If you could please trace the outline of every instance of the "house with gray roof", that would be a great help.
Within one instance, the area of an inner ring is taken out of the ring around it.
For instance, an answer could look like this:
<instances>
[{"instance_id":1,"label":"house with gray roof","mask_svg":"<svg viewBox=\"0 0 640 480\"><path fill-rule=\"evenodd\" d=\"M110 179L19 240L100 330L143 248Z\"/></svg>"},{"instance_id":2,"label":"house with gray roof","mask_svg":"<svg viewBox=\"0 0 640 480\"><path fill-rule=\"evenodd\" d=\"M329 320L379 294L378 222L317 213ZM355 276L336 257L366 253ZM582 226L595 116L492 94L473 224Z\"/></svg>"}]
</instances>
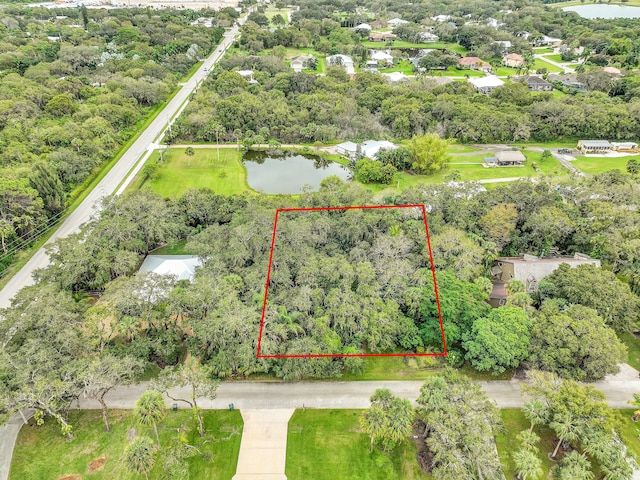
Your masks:
<instances>
[{"instance_id":1,"label":"house with gray roof","mask_svg":"<svg viewBox=\"0 0 640 480\"><path fill-rule=\"evenodd\" d=\"M577 146L577 150L583 153L605 153L611 151L613 147L609 141L605 140L579 140Z\"/></svg>"},{"instance_id":2,"label":"house with gray roof","mask_svg":"<svg viewBox=\"0 0 640 480\"><path fill-rule=\"evenodd\" d=\"M537 91L535 92L544 91L553 91L554 87L553 85L542 78L543 77L533 75L529 75L518 78L518 82L519 81L528 87L530 91Z\"/></svg>"}]
</instances>

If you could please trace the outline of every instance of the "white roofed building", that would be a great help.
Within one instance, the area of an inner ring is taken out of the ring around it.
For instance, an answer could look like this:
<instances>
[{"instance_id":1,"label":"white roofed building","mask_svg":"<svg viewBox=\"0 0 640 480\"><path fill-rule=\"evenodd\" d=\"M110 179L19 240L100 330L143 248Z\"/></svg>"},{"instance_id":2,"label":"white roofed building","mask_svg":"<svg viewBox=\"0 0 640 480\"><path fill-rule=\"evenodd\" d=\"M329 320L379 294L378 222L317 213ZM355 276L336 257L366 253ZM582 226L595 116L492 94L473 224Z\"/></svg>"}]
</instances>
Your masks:
<instances>
[{"instance_id":1,"label":"white roofed building","mask_svg":"<svg viewBox=\"0 0 640 480\"><path fill-rule=\"evenodd\" d=\"M184 280L193 281L196 269L202 265L200 258L194 255L148 255L143 262L139 270L140 273L152 272L159 275L170 276L177 281Z\"/></svg>"},{"instance_id":2,"label":"white roofed building","mask_svg":"<svg viewBox=\"0 0 640 480\"><path fill-rule=\"evenodd\" d=\"M382 149L386 150L390 150L397 149L397 145L393 144L392 142L386 141L369 140L364 142L360 146L360 151L362 156L372 159L375 159L376 154Z\"/></svg>"},{"instance_id":3,"label":"white roofed building","mask_svg":"<svg viewBox=\"0 0 640 480\"><path fill-rule=\"evenodd\" d=\"M488 94L497 88L504 85L504 81L493 75L483 77L472 77L468 80L476 89L479 93L484 94Z\"/></svg>"}]
</instances>

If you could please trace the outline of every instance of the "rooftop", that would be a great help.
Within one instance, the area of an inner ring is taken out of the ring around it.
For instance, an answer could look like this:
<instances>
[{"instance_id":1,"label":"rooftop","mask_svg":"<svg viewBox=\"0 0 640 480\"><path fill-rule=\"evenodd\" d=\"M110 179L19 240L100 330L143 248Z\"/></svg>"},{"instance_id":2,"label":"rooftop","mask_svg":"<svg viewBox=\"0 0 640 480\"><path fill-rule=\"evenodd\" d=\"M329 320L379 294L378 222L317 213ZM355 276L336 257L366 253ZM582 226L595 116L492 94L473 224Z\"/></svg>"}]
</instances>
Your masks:
<instances>
[{"instance_id":1,"label":"rooftop","mask_svg":"<svg viewBox=\"0 0 640 480\"><path fill-rule=\"evenodd\" d=\"M173 276L176 280L187 280L192 281L194 277L196 268L201 266L202 263L198 256L192 255L148 255L143 262L138 272L152 272L161 275Z\"/></svg>"},{"instance_id":2,"label":"rooftop","mask_svg":"<svg viewBox=\"0 0 640 480\"><path fill-rule=\"evenodd\" d=\"M473 84L476 88L493 87L498 87L504 85L504 81L496 76L490 75L492 76L480 77L473 77L469 78L469 82Z\"/></svg>"}]
</instances>

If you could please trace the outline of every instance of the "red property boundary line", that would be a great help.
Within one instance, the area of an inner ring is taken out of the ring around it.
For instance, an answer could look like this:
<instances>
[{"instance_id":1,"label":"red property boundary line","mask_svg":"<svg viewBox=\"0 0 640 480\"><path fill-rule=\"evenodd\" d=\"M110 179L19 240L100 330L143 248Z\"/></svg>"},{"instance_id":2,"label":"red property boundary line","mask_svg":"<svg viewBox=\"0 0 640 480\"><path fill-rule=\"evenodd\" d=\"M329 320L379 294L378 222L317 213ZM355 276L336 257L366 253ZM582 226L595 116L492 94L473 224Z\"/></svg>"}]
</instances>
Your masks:
<instances>
[{"instance_id":1,"label":"red property boundary line","mask_svg":"<svg viewBox=\"0 0 640 480\"><path fill-rule=\"evenodd\" d=\"M331 207L287 208L276 209L266 281L262 312L261 317L259 336L256 355L257 358L312 358L335 357L407 357L430 356L447 356L447 349L437 285L435 270L429 232L426 209L424 204L404 204L402 205L375 205ZM443 345L443 353L368 353L332 354L328 353L320 354L297 354L261 355L261 346L265 320L266 308L277 228L278 219L280 212L303 211L342 211L358 209L388 209L391 208L420 208L422 213L430 259L433 283Z\"/></svg>"}]
</instances>

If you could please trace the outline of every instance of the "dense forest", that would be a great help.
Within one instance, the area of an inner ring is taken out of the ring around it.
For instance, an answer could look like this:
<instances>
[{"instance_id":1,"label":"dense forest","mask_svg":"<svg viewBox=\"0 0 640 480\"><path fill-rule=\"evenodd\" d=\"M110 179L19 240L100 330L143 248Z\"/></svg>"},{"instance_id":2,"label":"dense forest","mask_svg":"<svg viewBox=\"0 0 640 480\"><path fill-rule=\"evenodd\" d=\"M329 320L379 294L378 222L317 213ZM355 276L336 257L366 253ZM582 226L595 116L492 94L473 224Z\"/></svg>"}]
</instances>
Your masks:
<instances>
[{"instance_id":1,"label":"dense forest","mask_svg":"<svg viewBox=\"0 0 640 480\"><path fill-rule=\"evenodd\" d=\"M0 11L0 171L0 264L10 261L10 253L27 238L58 217L70 198L77 194L84 181L117 151L136 131L136 124L147 115L177 87L178 80L217 44L222 35L223 28L208 28L189 24L200 14L174 11L59 9L9 7Z\"/></svg>"}]
</instances>

